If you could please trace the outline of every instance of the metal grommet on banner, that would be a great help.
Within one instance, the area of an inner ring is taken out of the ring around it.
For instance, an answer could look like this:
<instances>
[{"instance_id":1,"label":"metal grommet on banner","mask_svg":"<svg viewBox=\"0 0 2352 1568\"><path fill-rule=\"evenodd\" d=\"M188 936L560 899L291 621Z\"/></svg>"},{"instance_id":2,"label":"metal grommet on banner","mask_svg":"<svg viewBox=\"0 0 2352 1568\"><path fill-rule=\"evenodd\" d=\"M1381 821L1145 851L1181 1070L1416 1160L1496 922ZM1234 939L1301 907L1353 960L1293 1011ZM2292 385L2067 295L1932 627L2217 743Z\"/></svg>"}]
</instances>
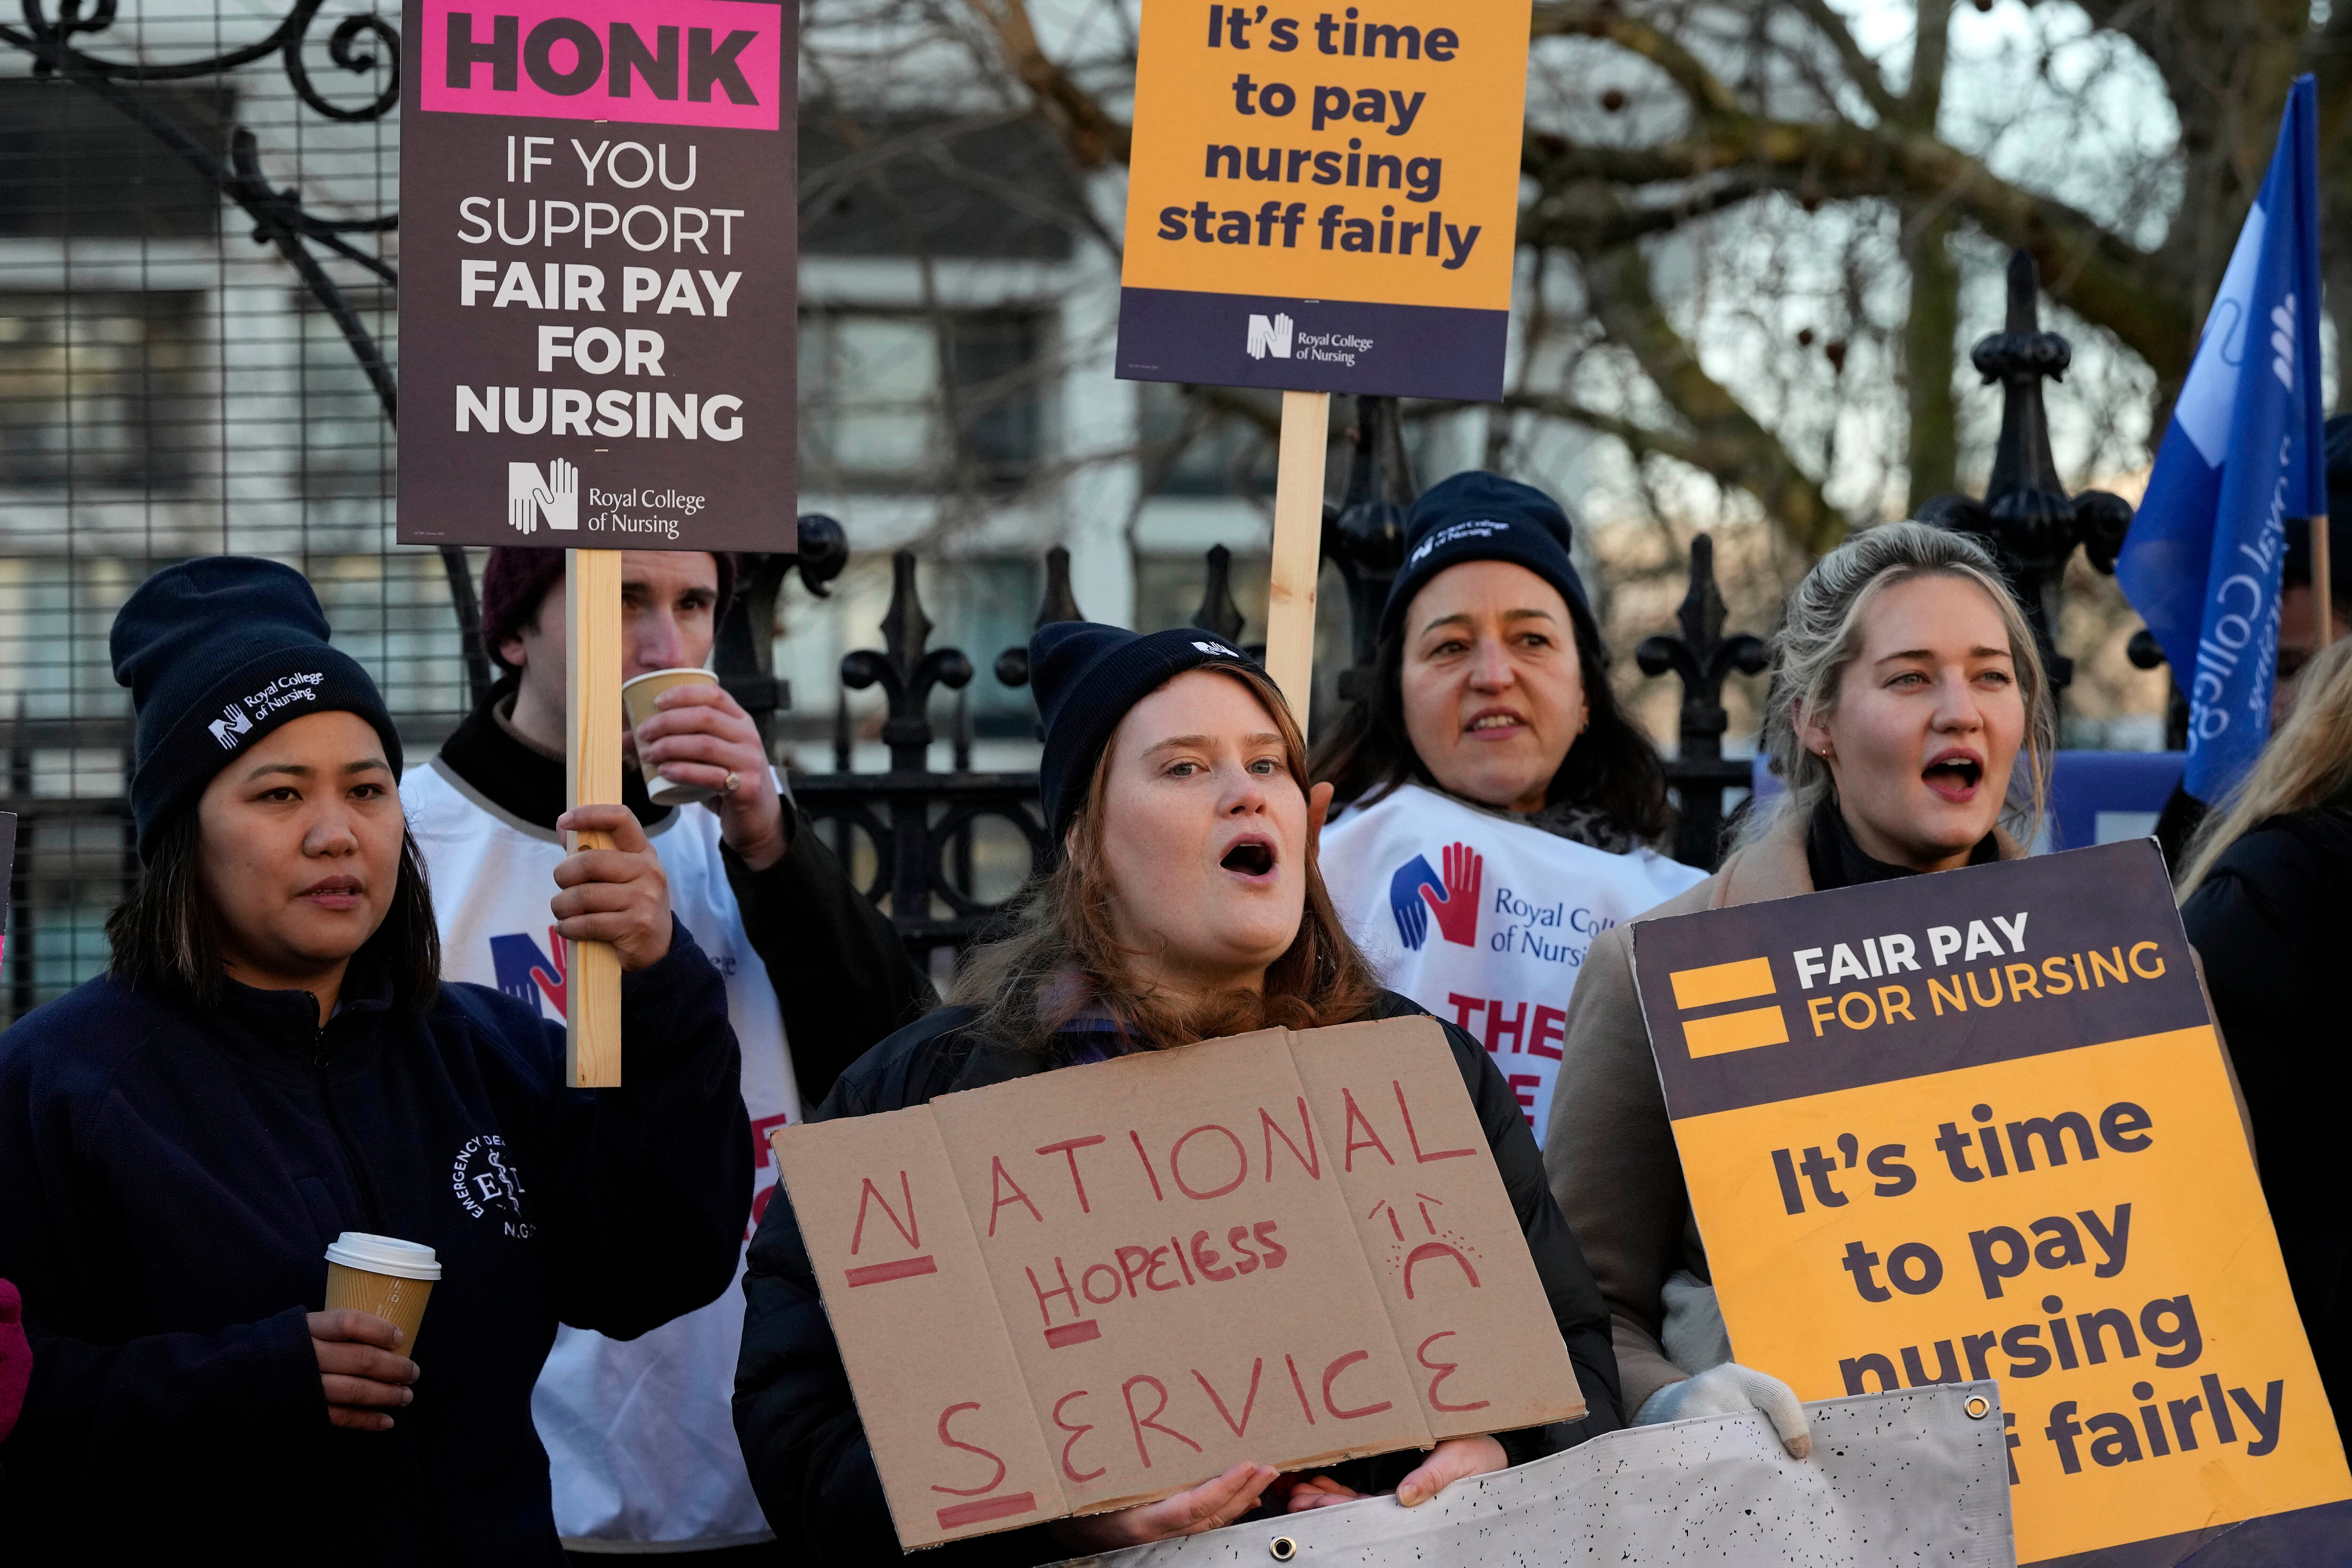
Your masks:
<instances>
[{"instance_id":1,"label":"metal grommet on banner","mask_svg":"<svg viewBox=\"0 0 2352 1568\"><path fill-rule=\"evenodd\" d=\"M1297 1548L1294 1540L1286 1536L1278 1536L1270 1543L1270 1553L1276 1562L1289 1562L1296 1556Z\"/></svg>"},{"instance_id":2,"label":"metal grommet on banner","mask_svg":"<svg viewBox=\"0 0 2352 1568\"><path fill-rule=\"evenodd\" d=\"M1970 1395L1964 1403L1963 1408L1971 1420L1983 1420L1991 1411L1990 1402L1982 1395Z\"/></svg>"}]
</instances>

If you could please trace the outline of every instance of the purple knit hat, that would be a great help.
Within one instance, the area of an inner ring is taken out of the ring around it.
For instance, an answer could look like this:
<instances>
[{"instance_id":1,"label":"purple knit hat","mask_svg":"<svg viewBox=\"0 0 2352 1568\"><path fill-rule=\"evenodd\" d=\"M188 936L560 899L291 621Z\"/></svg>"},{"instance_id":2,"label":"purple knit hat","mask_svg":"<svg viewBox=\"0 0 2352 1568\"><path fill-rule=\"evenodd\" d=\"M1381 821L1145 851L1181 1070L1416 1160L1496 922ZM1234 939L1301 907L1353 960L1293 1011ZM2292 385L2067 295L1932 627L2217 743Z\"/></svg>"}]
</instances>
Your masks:
<instances>
[{"instance_id":1,"label":"purple knit hat","mask_svg":"<svg viewBox=\"0 0 2352 1568\"><path fill-rule=\"evenodd\" d=\"M502 668L512 668L499 652L502 644L533 623L549 591L564 578L564 552L559 550L519 547L496 547L491 550L481 578L481 637L488 658ZM737 590L738 564L734 552L710 552L717 564L718 603L715 618L721 620Z\"/></svg>"}]
</instances>

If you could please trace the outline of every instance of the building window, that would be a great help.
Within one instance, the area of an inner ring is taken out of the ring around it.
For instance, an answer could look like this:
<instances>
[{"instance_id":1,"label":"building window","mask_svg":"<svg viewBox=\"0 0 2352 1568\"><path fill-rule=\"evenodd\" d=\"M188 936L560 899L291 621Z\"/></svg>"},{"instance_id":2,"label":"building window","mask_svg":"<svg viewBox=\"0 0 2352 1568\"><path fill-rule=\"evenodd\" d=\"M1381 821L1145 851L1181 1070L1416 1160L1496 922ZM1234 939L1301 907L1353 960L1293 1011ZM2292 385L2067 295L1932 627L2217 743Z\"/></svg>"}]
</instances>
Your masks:
<instances>
[{"instance_id":1,"label":"building window","mask_svg":"<svg viewBox=\"0 0 2352 1568\"><path fill-rule=\"evenodd\" d=\"M1188 395L1182 385L1163 382L1139 383L1139 446L1143 471L1155 494L1174 497L1203 497L1275 493L1276 444L1259 425L1235 411L1213 409Z\"/></svg>"},{"instance_id":2,"label":"building window","mask_svg":"<svg viewBox=\"0 0 2352 1568\"><path fill-rule=\"evenodd\" d=\"M811 310L800 319L801 437L803 490L915 489L1006 486L1024 480L1043 452L1044 318L1020 311L897 312Z\"/></svg>"},{"instance_id":3,"label":"building window","mask_svg":"<svg viewBox=\"0 0 2352 1568\"><path fill-rule=\"evenodd\" d=\"M60 78L19 77L0 80L0 236L14 237L172 237L214 240L221 232L224 200L207 179L146 127L78 83ZM127 95L205 148L225 149L236 117L236 93L225 86L188 87L117 82L110 90Z\"/></svg>"},{"instance_id":4,"label":"building window","mask_svg":"<svg viewBox=\"0 0 2352 1568\"><path fill-rule=\"evenodd\" d=\"M203 296L195 291L145 290L108 292L0 291L0 487L22 489L112 489L154 492L184 489L195 475L195 456L211 426L201 384Z\"/></svg>"},{"instance_id":5,"label":"building window","mask_svg":"<svg viewBox=\"0 0 2352 1568\"><path fill-rule=\"evenodd\" d=\"M303 499L313 501L378 500L393 495L393 434L375 387L335 320L309 289L299 289L291 300L299 328L299 422L289 437L299 448L298 477ZM396 364L397 331L391 289L346 289L343 295L390 364Z\"/></svg>"}]
</instances>

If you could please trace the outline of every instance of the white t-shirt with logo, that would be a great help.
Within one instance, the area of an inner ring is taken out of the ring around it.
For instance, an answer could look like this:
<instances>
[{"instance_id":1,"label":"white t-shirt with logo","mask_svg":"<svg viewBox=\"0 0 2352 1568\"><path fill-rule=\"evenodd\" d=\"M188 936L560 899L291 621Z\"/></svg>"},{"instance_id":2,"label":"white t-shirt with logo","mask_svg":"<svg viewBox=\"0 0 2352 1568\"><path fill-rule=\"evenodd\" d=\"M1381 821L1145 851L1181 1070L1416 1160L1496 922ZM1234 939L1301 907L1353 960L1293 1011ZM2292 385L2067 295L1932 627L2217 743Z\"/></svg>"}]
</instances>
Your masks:
<instances>
[{"instance_id":1,"label":"white t-shirt with logo","mask_svg":"<svg viewBox=\"0 0 2352 1568\"><path fill-rule=\"evenodd\" d=\"M1541 1143L1559 1068L1568 1000L1593 937L1704 880L1706 874L1643 848L1617 855L1466 806L1424 786L1406 784L1366 809L1349 811L1326 826L1320 839L1319 864L1341 919L1385 986L1459 1024L1493 1054Z\"/></svg>"},{"instance_id":2,"label":"white t-shirt with logo","mask_svg":"<svg viewBox=\"0 0 2352 1568\"><path fill-rule=\"evenodd\" d=\"M739 1258L737 1282L710 1304L627 1342L562 1326L532 1397L533 1420L551 1458L554 1521L568 1547L656 1542L715 1548L770 1539L731 1423L731 1398L745 1311ZM401 798L434 888L446 979L487 984L537 1005L544 1017L563 1019L563 947L551 930L552 872L565 855L560 835L521 820L478 795L436 758L402 779ZM677 810L647 832L665 869L673 911L724 976L729 1015L740 1046L742 1094L751 1117L755 1160L754 1227L776 1181L766 1132L803 1115L777 998L726 879L717 815L698 805Z\"/></svg>"}]
</instances>

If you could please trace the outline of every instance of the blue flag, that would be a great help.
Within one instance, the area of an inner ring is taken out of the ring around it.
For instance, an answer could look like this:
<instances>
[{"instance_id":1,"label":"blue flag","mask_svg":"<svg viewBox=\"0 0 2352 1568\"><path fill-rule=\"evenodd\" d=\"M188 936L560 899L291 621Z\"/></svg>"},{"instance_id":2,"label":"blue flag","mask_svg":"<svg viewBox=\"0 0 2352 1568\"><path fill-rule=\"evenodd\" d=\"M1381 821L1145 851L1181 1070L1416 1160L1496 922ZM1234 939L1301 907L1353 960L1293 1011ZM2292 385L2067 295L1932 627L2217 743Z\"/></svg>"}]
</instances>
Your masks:
<instances>
[{"instance_id":1,"label":"blue flag","mask_svg":"<svg viewBox=\"0 0 2352 1568\"><path fill-rule=\"evenodd\" d=\"M2200 801L2218 802L2252 765L2266 742L2276 658L2284 519L2324 514L2327 506L2320 373L2316 107L2315 79L2305 75L2292 87L2273 160L2224 274L2162 442L2147 492L2116 562L2116 577L2165 652L2190 709L2185 788Z\"/></svg>"}]
</instances>

